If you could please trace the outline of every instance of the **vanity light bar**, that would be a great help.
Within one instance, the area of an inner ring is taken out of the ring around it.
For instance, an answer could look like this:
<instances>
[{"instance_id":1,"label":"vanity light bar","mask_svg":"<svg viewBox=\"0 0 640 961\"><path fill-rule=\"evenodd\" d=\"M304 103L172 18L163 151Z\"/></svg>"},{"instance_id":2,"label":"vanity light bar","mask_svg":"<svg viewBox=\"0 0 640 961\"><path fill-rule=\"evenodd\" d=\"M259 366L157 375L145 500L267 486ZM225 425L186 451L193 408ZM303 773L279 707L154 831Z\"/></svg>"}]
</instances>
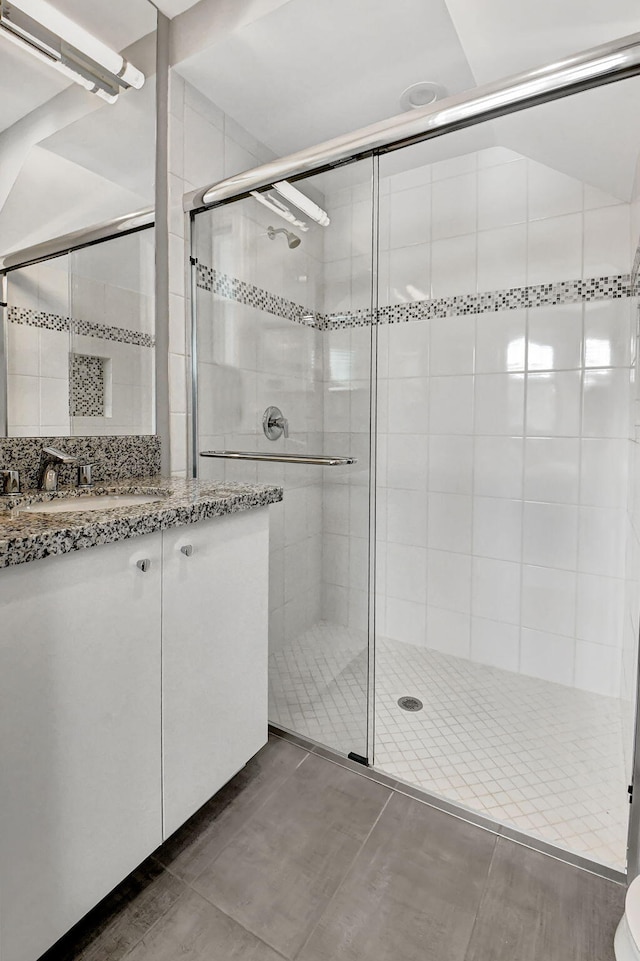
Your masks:
<instances>
[{"instance_id":1,"label":"vanity light bar","mask_svg":"<svg viewBox=\"0 0 640 961\"><path fill-rule=\"evenodd\" d=\"M273 184L274 188L286 199L293 204L300 210L321 226L325 227L330 225L330 219L326 211L325 211L303 193L287 181L283 180Z\"/></svg>"},{"instance_id":2,"label":"vanity light bar","mask_svg":"<svg viewBox=\"0 0 640 961\"><path fill-rule=\"evenodd\" d=\"M287 206L283 204L276 198L269 194L260 193L256 191L250 191L251 195L273 213L278 215L291 224L304 232L308 231L309 227L305 222L298 219Z\"/></svg>"},{"instance_id":3,"label":"vanity light bar","mask_svg":"<svg viewBox=\"0 0 640 961\"><path fill-rule=\"evenodd\" d=\"M0 34L93 93L110 103L116 101L121 88L141 88L145 80L144 74L114 51L70 19L59 12L45 0L18 0L18 5L11 0L0 0Z\"/></svg>"}]
</instances>

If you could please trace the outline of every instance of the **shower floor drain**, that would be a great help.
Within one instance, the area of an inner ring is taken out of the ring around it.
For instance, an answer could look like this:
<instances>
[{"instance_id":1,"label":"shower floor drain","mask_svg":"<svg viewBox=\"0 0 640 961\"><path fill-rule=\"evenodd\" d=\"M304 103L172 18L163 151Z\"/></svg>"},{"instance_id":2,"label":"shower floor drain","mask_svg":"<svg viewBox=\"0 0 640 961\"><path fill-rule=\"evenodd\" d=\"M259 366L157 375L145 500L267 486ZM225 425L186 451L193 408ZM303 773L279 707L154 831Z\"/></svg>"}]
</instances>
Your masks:
<instances>
[{"instance_id":1,"label":"shower floor drain","mask_svg":"<svg viewBox=\"0 0 640 961\"><path fill-rule=\"evenodd\" d=\"M398 705L404 710L412 712L423 710L423 702L414 697L408 696L404 696L397 700Z\"/></svg>"}]
</instances>

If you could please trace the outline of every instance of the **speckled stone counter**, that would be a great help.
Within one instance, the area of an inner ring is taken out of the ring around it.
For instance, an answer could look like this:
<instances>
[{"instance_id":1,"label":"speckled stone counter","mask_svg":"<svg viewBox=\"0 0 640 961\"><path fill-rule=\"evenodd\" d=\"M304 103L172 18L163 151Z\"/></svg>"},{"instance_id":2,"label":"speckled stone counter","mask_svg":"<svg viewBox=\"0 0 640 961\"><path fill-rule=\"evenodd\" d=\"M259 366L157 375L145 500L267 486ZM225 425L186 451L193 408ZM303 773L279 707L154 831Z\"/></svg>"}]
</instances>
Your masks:
<instances>
[{"instance_id":1,"label":"speckled stone counter","mask_svg":"<svg viewBox=\"0 0 640 961\"><path fill-rule=\"evenodd\" d=\"M282 501L283 489L275 486L204 482L150 476L96 484L89 493L73 488L65 488L51 495L32 491L11 500L0 497L0 567L6 567L103 544L110 543L173 527L184 526L204 520ZM159 494L159 502L100 510L83 510L81 501L95 495L114 494ZM38 501L46 501L59 498L77 498L78 510L46 514L24 513L19 509Z\"/></svg>"}]
</instances>

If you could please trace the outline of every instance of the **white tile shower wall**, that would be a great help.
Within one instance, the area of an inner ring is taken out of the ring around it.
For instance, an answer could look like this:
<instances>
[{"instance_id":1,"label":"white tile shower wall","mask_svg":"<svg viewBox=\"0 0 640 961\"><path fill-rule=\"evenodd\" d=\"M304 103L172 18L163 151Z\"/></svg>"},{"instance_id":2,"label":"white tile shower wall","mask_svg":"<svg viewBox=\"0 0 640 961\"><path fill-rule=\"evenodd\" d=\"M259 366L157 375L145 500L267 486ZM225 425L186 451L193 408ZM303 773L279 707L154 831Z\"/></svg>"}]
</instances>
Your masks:
<instances>
[{"instance_id":1,"label":"white tile shower wall","mask_svg":"<svg viewBox=\"0 0 640 961\"><path fill-rule=\"evenodd\" d=\"M69 397L69 363L70 336L68 330L55 330L10 322L7 326L8 395L8 423L10 436L65 436L70 434ZM12 306L53 313L67 318L70 312L69 263L66 256L9 273L8 300Z\"/></svg>"},{"instance_id":2,"label":"white tile shower wall","mask_svg":"<svg viewBox=\"0 0 640 961\"><path fill-rule=\"evenodd\" d=\"M169 212L170 224L169 247L169 360L171 376L169 386L170 420L171 470L177 477L187 473L187 403L186 374L188 350L188 259L186 222L182 207L182 198L185 193L271 159L273 155L172 69L169 78Z\"/></svg>"},{"instance_id":3,"label":"white tile shower wall","mask_svg":"<svg viewBox=\"0 0 640 961\"><path fill-rule=\"evenodd\" d=\"M619 618L622 638L622 663L621 686L623 729L623 744L627 777L632 781L634 734L637 707L638 641L640 622L640 377L639 356L640 302L637 296L632 299L632 326L634 349L630 374L630 405L628 447L629 476L625 531L626 541L624 600ZM633 265L632 272L632 287L637 291L640 239L640 156L637 165L631 205L630 261Z\"/></svg>"},{"instance_id":4,"label":"white tile shower wall","mask_svg":"<svg viewBox=\"0 0 640 961\"><path fill-rule=\"evenodd\" d=\"M226 299L200 287L198 291L198 405L200 450L217 448L299 452L317 451L322 449L323 399L321 332L264 310ZM322 579L322 475L318 468L269 464L227 462L201 458L201 477L277 483L285 488L284 502L271 508L270 625L270 649L275 653L285 644L290 645L321 617ZM322 268L320 228L305 234L303 244L291 250L281 237L271 241L266 232L274 216L252 199L203 215L196 223L196 247L198 259L243 281L316 310L317 287ZM272 442L265 437L262 428L263 412L271 405L279 406L289 423L289 437Z\"/></svg>"},{"instance_id":5,"label":"white tile shower wall","mask_svg":"<svg viewBox=\"0 0 640 961\"><path fill-rule=\"evenodd\" d=\"M446 653L604 694L619 695L623 644L620 601L624 590L632 324L636 317L630 299L515 310L386 325L379 327L379 381L378 558L378 627L385 635ZM494 151L466 155L464 172L440 163L435 171L424 167L416 187L415 171L382 179L380 303L401 303L423 298L629 272L630 207L602 194L594 209L588 186L514 153L507 163L493 164ZM637 632L637 612L627 610L627 635Z\"/></svg>"}]
</instances>

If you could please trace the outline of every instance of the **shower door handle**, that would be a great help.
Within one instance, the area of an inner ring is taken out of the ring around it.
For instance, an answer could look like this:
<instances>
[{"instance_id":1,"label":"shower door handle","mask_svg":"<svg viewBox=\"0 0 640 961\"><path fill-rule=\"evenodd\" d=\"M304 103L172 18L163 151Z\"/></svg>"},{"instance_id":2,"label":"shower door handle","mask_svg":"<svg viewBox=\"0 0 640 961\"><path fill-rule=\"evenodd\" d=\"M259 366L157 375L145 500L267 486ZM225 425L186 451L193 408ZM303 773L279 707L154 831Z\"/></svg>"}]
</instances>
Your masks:
<instances>
[{"instance_id":1,"label":"shower door handle","mask_svg":"<svg viewBox=\"0 0 640 961\"><path fill-rule=\"evenodd\" d=\"M357 463L357 459L349 456L329 455L318 454L302 455L282 453L265 453L257 451L243 451L220 450L216 451L201 451L199 457L268 462L275 462L304 465L327 466L337 466L352 465Z\"/></svg>"}]
</instances>

